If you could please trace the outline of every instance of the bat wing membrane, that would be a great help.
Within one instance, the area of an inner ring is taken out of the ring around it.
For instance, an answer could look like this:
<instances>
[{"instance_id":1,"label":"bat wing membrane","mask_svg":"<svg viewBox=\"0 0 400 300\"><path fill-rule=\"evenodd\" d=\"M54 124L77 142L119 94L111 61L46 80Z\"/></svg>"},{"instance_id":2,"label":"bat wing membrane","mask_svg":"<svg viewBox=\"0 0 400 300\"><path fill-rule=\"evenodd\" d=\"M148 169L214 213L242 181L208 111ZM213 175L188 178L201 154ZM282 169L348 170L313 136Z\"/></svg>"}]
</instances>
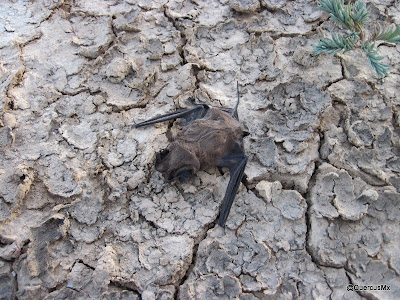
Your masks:
<instances>
[{"instance_id":1,"label":"bat wing membrane","mask_svg":"<svg viewBox=\"0 0 400 300\"><path fill-rule=\"evenodd\" d=\"M221 208L218 223L221 227L225 227L225 224L238 189L244 173L245 167L247 163L248 158L244 153L241 146L237 144L232 153L227 155L222 158L218 164L218 167L227 167L230 172L230 178Z\"/></svg>"},{"instance_id":2,"label":"bat wing membrane","mask_svg":"<svg viewBox=\"0 0 400 300\"><path fill-rule=\"evenodd\" d=\"M143 122L136 124L135 123L135 128L137 128L148 125L167 121L169 120L173 120L179 118L183 118L186 120L186 124L187 124L194 120L201 118L205 115L209 108L208 105L204 104L199 104L195 107L191 109L182 110L174 112L159 116Z\"/></svg>"}]
</instances>

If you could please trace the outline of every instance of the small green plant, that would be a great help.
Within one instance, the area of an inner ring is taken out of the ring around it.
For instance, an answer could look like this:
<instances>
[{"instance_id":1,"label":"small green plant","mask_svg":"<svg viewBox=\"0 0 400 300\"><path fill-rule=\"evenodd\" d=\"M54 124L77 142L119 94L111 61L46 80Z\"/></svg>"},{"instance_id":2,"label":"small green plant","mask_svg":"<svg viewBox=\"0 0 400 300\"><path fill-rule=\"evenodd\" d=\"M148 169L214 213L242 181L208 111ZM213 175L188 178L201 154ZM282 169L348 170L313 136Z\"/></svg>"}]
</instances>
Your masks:
<instances>
[{"instance_id":1,"label":"small green plant","mask_svg":"<svg viewBox=\"0 0 400 300\"><path fill-rule=\"evenodd\" d=\"M314 45L313 56L326 52L333 55L341 51L345 52L357 47L361 48L365 52L370 64L380 79L388 75L388 66L380 61L385 57L378 55L378 49L376 45L377 40L392 43L400 43L400 26L391 26L387 28L382 28L377 26L374 34L368 36L364 30L364 25L369 17L369 13L363 1L358 1L345 5L343 0L321 0L319 4L322 10L330 14L331 19L343 25L347 31L345 35L339 34L331 33L331 38L324 38L320 40L318 44Z\"/></svg>"}]
</instances>

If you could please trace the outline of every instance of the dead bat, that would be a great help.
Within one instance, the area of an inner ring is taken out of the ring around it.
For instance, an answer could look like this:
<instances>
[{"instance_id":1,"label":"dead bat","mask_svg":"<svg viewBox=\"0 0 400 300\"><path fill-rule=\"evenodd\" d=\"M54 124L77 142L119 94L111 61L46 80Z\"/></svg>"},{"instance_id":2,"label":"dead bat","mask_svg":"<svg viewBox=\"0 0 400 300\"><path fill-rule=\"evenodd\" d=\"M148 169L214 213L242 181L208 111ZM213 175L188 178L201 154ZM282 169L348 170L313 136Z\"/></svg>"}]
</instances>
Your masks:
<instances>
[{"instance_id":1,"label":"dead bat","mask_svg":"<svg viewBox=\"0 0 400 300\"><path fill-rule=\"evenodd\" d=\"M162 173L166 180L171 181L178 178L185 181L194 173L201 168L203 169L214 166L220 167L227 167L230 172L230 178L220 212L218 223L220 226L224 227L234 199L242 179L245 167L248 159L244 152L243 139L248 133L242 129L238 119L237 109L239 102L239 85L237 82L237 103L233 109L211 107L205 104L197 104L194 108L178 111L157 117L135 125L136 128L152 124L180 118L186 119L186 125L178 132L168 148L162 151L156 155L155 164L155 169Z\"/></svg>"}]
</instances>

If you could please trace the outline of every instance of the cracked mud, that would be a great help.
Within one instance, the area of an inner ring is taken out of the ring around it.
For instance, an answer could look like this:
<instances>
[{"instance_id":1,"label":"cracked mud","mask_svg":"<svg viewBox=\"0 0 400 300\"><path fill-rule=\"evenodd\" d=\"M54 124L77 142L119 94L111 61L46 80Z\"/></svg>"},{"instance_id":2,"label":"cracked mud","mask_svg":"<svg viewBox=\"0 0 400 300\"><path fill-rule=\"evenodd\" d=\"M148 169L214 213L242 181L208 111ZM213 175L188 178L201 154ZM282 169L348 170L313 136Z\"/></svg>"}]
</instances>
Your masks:
<instances>
[{"instance_id":1,"label":"cracked mud","mask_svg":"<svg viewBox=\"0 0 400 300\"><path fill-rule=\"evenodd\" d=\"M317 7L316 1L254 0L185 1L181 0L127 1L6 0L0 12L0 299L395 299L400 293L400 103L397 95L400 79L400 46L382 44L380 48L386 63L392 65L390 77L379 81L358 51L331 56L311 57L312 45L336 26ZM199 171L194 179L186 183L167 183L153 167L155 153L168 146L168 137L175 128L164 124L134 130L134 123L192 105L187 98L219 107L233 107L236 98L235 81L240 83L239 119L251 134L244 139L249 161L225 229L218 227L216 221L229 176L216 168ZM373 20L400 24L400 1L373 1L367 1ZM391 290L347 291L347 285L389 285Z\"/></svg>"}]
</instances>

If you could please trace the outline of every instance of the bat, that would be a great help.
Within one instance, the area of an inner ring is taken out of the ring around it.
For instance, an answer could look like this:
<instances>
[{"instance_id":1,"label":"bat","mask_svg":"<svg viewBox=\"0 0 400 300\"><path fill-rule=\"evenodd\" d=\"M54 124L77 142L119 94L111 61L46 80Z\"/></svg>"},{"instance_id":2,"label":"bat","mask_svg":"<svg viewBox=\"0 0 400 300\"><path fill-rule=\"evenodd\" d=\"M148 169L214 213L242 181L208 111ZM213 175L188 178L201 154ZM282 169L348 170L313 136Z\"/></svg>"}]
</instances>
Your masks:
<instances>
[{"instance_id":1,"label":"bat","mask_svg":"<svg viewBox=\"0 0 400 300\"><path fill-rule=\"evenodd\" d=\"M197 104L195 107L170 113L136 124L135 128L146 126L151 124L173 120L180 118L186 120L185 125L176 135L171 142L167 149L163 150L156 155L155 164L155 169L163 174L164 178L169 182L178 179L186 182L197 170L215 166L220 168L225 167L229 169L230 174L230 178L221 207L218 223L221 227L224 227L236 194L243 176L246 164L248 159L244 152L243 139L249 133L244 130L239 122L237 110L239 103L239 85L237 81L237 101L235 107L231 109L227 108L219 108L211 107L206 104Z\"/></svg>"}]
</instances>

